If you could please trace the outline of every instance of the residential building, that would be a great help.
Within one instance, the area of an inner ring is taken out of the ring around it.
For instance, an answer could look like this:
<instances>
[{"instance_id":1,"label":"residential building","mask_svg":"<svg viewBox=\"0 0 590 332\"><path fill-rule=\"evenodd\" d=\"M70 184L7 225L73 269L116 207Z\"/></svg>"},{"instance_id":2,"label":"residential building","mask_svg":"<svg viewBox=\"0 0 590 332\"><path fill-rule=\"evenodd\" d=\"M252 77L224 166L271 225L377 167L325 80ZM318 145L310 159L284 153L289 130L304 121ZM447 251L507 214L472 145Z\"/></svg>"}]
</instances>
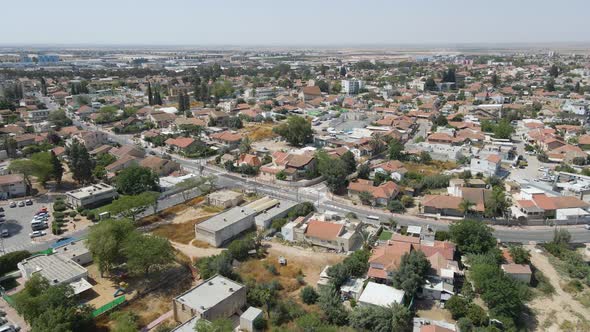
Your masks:
<instances>
[{"instance_id":1,"label":"residential building","mask_svg":"<svg viewBox=\"0 0 590 332\"><path fill-rule=\"evenodd\" d=\"M196 317L211 321L217 319L227 318L239 312L246 304L246 287L243 285L222 276L216 275L173 299L173 315L176 322L184 323Z\"/></svg>"},{"instance_id":2,"label":"residential building","mask_svg":"<svg viewBox=\"0 0 590 332\"><path fill-rule=\"evenodd\" d=\"M371 202L369 202L373 205L378 205L385 206L393 199L399 194L399 186L392 181L388 181L383 183L378 186L373 186L373 181L369 180L359 179L354 182L350 182L347 189L349 198L356 200L360 200L359 195L364 192L369 193Z\"/></svg>"},{"instance_id":3,"label":"residential building","mask_svg":"<svg viewBox=\"0 0 590 332\"><path fill-rule=\"evenodd\" d=\"M520 264L511 263L507 264L502 264L501 269L509 276L515 279L523 282L527 284L530 284L532 276L532 271L529 264Z\"/></svg>"},{"instance_id":4,"label":"residential building","mask_svg":"<svg viewBox=\"0 0 590 332\"><path fill-rule=\"evenodd\" d=\"M358 300L358 304L361 305L388 307L394 304L403 304L405 296L405 292L401 290L383 284L379 284L374 282L368 282Z\"/></svg>"},{"instance_id":5,"label":"residential building","mask_svg":"<svg viewBox=\"0 0 590 332\"><path fill-rule=\"evenodd\" d=\"M354 95L359 93L361 89L363 89L364 86L363 81L354 79L350 79L352 80L343 80L341 81L342 93L349 95Z\"/></svg>"},{"instance_id":6,"label":"residential building","mask_svg":"<svg viewBox=\"0 0 590 332\"><path fill-rule=\"evenodd\" d=\"M502 160L500 156L495 154L490 154L485 157L481 158L477 157L471 159L470 167L472 174L476 174L480 173L487 177L491 177L497 175L500 169L501 162Z\"/></svg>"},{"instance_id":7,"label":"residential building","mask_svg":"<svg viewBox=\"0 0 590 332\"><path fill-rule=\"evenodd\" d=\"M173 172L180 170L180 164L174 160L168 159L164 159L160 157L156 156L148 156L139 162L139 166L148 168L152 171L159 176L164 176L168 175Z\"/></svg>"},{"instance_id":8,"label":"residential building","mask_svg":"<svg viewBox=\"0 0 590 332\"><path fill-rule=\"evenodd\" d=\"M100 206L109 203L118 196L116 188L113 187L104 183L100 183L70 191L66 192L66 203L73 208L91 208Z\"/></svg>"},{"instance_id":9,"label":"residential building","mask_svg":"<svg viewBox=\"0 0 590 332\"><path fill-rule=\"evenodd\" d=\"M77 241L72 241L58 246L53 249L53 253L62 257L73 261L81 265L85 265L90 263L94 260L91 253L86 246L86 242L83 240L79 240Z\"/></svg>"},{"instance_id":10,"label":"residential building","mask_svg":"<svg viewBox=\"0 0 590 332\"><path fill-rule=\"evenodd\" d=\"M8 174L6 175L0 175L0 199L9 199L9 198L25 196L27 193L27 186L24 180L23 175L19 174Z\"/></svg>"},{"instance_id":11,"label":"residential building","mask_svg":"<svg viewBox=\"0 0 590 332\"><path fill-rule=\"evenodd\" d=\"M248 332L256 332L255 323L256 320L263 317L263 310L253 307L249 307L240 317L240 330Z\"/></svg>"}]
</instances>

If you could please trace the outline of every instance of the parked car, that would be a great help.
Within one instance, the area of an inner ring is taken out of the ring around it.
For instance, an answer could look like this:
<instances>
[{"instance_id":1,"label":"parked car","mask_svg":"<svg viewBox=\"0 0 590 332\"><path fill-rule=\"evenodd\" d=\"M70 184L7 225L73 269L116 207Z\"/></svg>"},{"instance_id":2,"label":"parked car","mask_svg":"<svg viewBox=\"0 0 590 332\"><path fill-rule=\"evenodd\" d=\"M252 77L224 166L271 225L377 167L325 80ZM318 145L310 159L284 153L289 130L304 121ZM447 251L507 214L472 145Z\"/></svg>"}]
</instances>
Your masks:
<instances>
[{"instance_id":1,"label":"parked car","mask_svg":"<svg viewBox=\"0 0 590 332\"><path fill-rule=\"evenodd\" d=\"M34 231L29 234L30 238L34 238L39 237L46 235L46 232L44 231Z\"/></svg>"},{"instance_id":2,"label":"parked car","mask_svg":"<svg viewBox=\"0 0 590 332\"><path fill-rule=\"evenodd\" d=\"M18 203L18 207L24 207L25 206L25 202L23 201L19 201Z\"/></svg>"},{"instance_id":3,"label":"parked car","mask_svg":"<svg viewBox=\"0 0 590 332\"><path fill-rule=\"evenodd\" d=\"M584 227L586 230L590 230L590 224L585 224Z\"/></svg>"},{"instance_id":4,"label":"parked car","mask_svg":"<svg viewBox=\"0 0 590 332\"><path fill-rule=\"evenodd\" d=\"M0 212L4 212L4 208L2 207L0 207Z\"/></svg>"},{"instance_id":5,"label":"parked car","mask_svg":"<svg viewBox=\"0 0 590 332\"><path fill-rule=\"evenodd\" d=\"M9 207L11 208L15 208L17 205L17 203L13 201L11 203L10 201Z\"/></svg>"},{"instance_id":6,"label":"parked car","mask_svg":"<svg viewBox=\"0 0 590 332\"><path fill-rule=\"evenodd\" d=\"M9 237L10 235L9 231L6 229L2 229L2 231L0 231L0 236L3 237Z\"/></svg>"},{"instance_id":7,"label":"parked car","mask_svg":"<svg viewBox=\"0 0 590 332\"><path fill-rule=\"evenodd\" d=\"M27 199L25 202L26 205L33 205L33 201L31 199Z\"/></svg>"}]
</instances>

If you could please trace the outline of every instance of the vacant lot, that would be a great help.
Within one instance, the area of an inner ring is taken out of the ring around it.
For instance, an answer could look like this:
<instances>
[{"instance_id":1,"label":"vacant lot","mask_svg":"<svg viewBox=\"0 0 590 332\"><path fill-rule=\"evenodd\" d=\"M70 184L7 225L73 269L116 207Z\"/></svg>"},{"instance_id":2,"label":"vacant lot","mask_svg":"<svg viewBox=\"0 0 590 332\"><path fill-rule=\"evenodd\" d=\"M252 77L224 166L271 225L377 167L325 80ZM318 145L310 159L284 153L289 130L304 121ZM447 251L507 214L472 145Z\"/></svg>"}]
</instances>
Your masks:
<instances>
[{"instance_id":1,"label":"vacant lot","mask_svg":"<svg viewBox=\"0 0 590 332\"><path fill-rule=\"evenodd\" d=\"M326 265L333 265L344 260L345 256L340 254L315 251L310 248L302 248L285 245L275 242L265 242L264 244L269 246L267 249L269 256L277 257L282 256L288 259L288 265L293 264L301 268L304 275L305 282L310 285L315 286L319 278L320 273Z\"/></svg>"},{"instance_id":2,"label":"vacant lot","mask_svg":"<svg viewBox=\"0 0 590 332\"><path fill-rule=\"evenodd\" d=\"M272 129L274 125L267 123L246 123L241 131L242 134L248 136L249 139L253 141L260 141L276 137L277 135L273 133Z\"/></svg>"},{"instance_id":3,"label":"vacant lot","mask_svg":"<svg viewBox=\"0 0 590 332\"><path fill-rule=\"evenodd\" d=\"M184 244L188 244L194 239L195 235L195 225L211 217L209 216L202 216L197 218L193 219L180 223L169 223L160 225L153 229L152 233L159 236L167 238L171 241L180 243Z\"/></svg>"},{"instance_id":4,"label":"vacant lot","mask_svg":"<svg viewBox=\"0 0 590 332\"><path fill-rule=\"evenodd\" d=\"M539 324L538 329L546 331L590 331L590 323L587 318L590 317L590 309L579 302L569 293L563 289L569 280L561 276L550 262L546 252L537 252L534 246L527 246L531 254L531 262L535 267L543 272L555 289L555 295L548 297L538 297L532 300L529 305L536 315Z\"/></svg>"},{"instance_id":5,"label":"vacant lot","mask_svg":"<svg viewBox=\"0 0 590 332\"><path fill-rule=\"evenodd\" d=\"M441 174L442 171L455 169L458 165L452 162L434 161L430 162L432 163L427 164L408 162L404 163L405 167L410 171L426 175L434 175Z\"/></svg>"}]
</instances>

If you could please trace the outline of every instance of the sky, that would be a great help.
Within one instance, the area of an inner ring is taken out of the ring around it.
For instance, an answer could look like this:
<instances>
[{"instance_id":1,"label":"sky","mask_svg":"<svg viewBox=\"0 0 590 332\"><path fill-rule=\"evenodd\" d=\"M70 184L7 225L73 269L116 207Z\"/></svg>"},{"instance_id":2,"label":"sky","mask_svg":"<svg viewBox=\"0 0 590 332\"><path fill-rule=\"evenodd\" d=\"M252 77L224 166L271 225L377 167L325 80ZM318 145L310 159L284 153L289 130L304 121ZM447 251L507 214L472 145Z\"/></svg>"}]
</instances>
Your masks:
<instances>
[{"instance_id":1,"label":"sky","mask_svg":"<svg viewBox=\"0 0 590 332\"><path fill-rule=\"evenodd\" d=\"M299 0L295 1L273 0L96 0L28 0L14 1L2 0L0 7L5 14L0 21L0 45L13 45L99 44L108 45L182 45L199 46L222 45L307 45L311 46L437 44L549 43L558 42L590 42L589 0L408 0Z\"/></svg>"}]
</instances>

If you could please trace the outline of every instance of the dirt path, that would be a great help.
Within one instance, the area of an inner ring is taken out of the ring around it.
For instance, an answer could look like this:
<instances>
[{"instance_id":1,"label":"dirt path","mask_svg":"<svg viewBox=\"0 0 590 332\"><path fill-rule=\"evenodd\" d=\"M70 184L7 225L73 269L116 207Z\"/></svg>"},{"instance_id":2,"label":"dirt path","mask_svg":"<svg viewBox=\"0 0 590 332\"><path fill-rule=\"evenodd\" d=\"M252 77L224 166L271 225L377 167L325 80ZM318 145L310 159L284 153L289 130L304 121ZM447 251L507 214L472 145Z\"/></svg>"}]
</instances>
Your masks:
<instances>
[{"instance_id":1,"label":"dirt path","mask_svg":"<svg viewBox=\"0 0 590 332\"><path fill-rule=\"evenodd\" d=\"M555 294L550 297L539 297L530 302L529 306L536 311L539 322L539 330L546 331L559 331L558 326L564 321L577 322L580 317L590 317L590 310L585 307L568 293L563 290L560 285L562 281L559 274L550 262L547 256L542 253L537 252L534 246L527 246L531 254L531 262L535 267L543 272L555 289Z\"/></svg>"},{"instance_id":2,"label":"dirt path","mask_svg":"<svg viewBox=\"0 0 590 332\"><path fill-rule=\"evenodd\" d=\"M216 255L222 252L225 249L219 248L202 248L196 247L191 244L184 244L170 241L173 247L189 257L193 260L196 258L206 257L209 256Z\"/></svg>"}]
</instances>

